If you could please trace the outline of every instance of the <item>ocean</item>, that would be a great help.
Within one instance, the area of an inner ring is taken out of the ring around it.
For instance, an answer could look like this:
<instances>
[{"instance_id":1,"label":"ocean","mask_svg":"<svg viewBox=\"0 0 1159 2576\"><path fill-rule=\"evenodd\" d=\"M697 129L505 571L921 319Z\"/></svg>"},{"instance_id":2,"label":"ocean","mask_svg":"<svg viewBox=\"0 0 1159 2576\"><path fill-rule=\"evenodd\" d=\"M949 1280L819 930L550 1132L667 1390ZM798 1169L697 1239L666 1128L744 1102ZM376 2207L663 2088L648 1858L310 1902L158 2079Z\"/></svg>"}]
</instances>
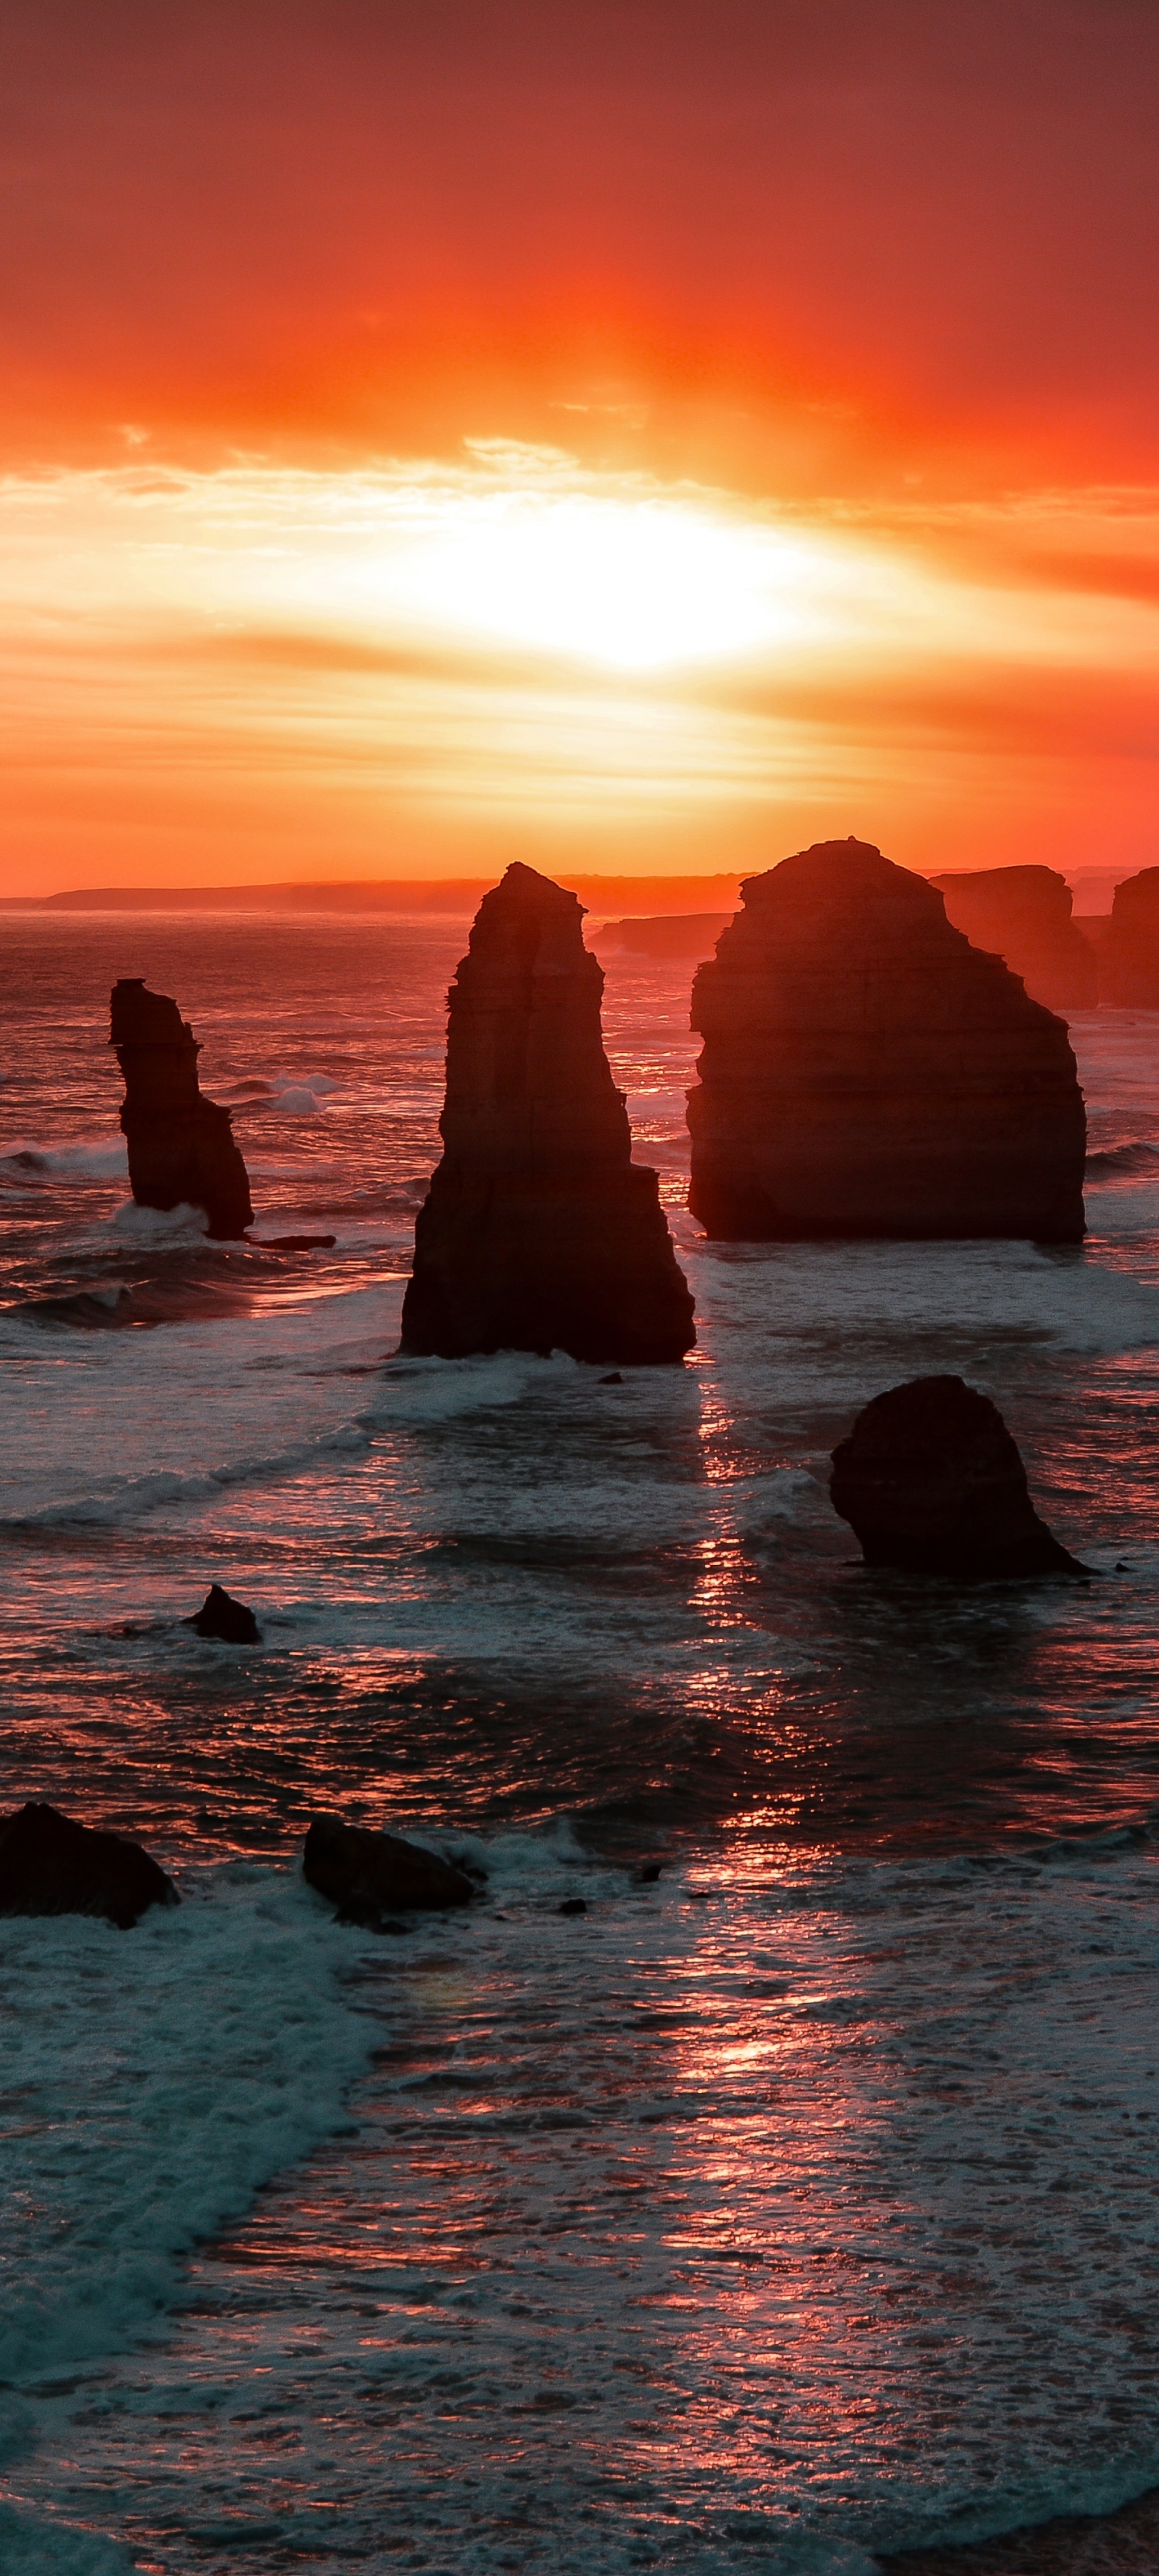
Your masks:
<instances>
[{"instance_id":1,"label":"ocean","mask_svg":"<svg viewBox=\"0 0 1159 2576\"><path fill-rule=\"evenodd\" d=\"M7 2576L344 2576L353 2569L566 2576L869 2576L877 2553L1115 2505L1159 2482L1159 1485L1159 1015L1091 1014L1072 1027L1092 1125L1086 1244L709 1246L686 1214L689 966L609 956L604 1032L642 1159L656 1165L697 1308L698 1348L684 1369L609 1373L555 1357L416 1362L395 1356L414 1219L438 1148L446 986L467 940L465 920L9 914L0 920L4 1623L0 1810L34 1797L141 1839L175 1876L184 1902L125 1934L83 1919L0 1924L0 2562ZM970 1590L866 1572L826 1496L828 1455L866 1399L909 1376L950 1369L992 1394L1021 1445L1038 1507L1093 1580ZM130 1205L107 994L131 974L176 997L203 1043L202 1087L233 1108L262 1233L334 1232L333 1252L208 1245L192 1220ZM472 1909L389 1938L341 1927L300 1876L303 1832L319 1809L407 1833L487 1874ZM261 1646L214 1646L185 1624L215 1580L256 1608Z\"/></svg>"}]
</instances>

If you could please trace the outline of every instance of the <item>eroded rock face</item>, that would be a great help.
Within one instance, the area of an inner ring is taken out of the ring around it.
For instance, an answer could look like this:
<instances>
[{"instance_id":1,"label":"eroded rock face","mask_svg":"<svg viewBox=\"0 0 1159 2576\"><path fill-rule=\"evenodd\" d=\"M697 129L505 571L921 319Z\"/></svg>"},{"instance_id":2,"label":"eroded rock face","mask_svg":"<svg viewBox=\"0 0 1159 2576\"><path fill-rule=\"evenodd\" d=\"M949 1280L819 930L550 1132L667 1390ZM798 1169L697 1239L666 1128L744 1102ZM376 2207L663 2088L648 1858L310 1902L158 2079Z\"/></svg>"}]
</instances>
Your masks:
<instances>
[{"instance_id":1,"label":"eroded rock face","mask_svg":"<svg viewBox=\"0 0 1159 2576\"><path fill-rule=\"evenodd\" d=\"M236 1240L254 1220L245 1163L232 1134L230 1112L201 1096L197 1075L198 1044L173 999L148 992L142 979L120 979L111 995L111 1039L127 1086L120 1122L128 1143L129 1173L134 1198L139 1204L165 1211L185 1203L205 1209L210 1237Z\"/></svg>"},{"instance_id":2,"label":"eroded rock face","mask_svg":"<svg viewBox=\"0 0 1159 2576\"><path fill-rule=\"evenodd\" d=\"M46 1804L32 1802L0 1821L0 1915L48 1916L78 1914L101 1917L121 1929L132 1928L151 1905L174 1905L179 1901L173 1883L137 1842L77 1823Z\"/></svg>"},{"instance_id":3,"label":"eroded rock face","mask_svg":"<svg viewBox=\"0 0 1159 2576\"><path fill-rule=\"evenodd\" d=\"M1159 866L1144 870L1115 887L1110 925L1099 952L1100 1000L1109 1007L1159 1009Z\"/></svg>"},{"instance_id":4,"label":"eroded rock face","mask_svg":"<svg viewBox=\"0 0 1159 2576\"><path fill-rule=\"evenodd\" d=\"M443 1154L417 1222L413 1274L402 1309L402 1350L451 1357L513 1349L606 1363L678 1362L695 1341L692 1300L677 1266L653 1171L632 1164L629 1121L604 1053L599 1017L604 974L584 945L580 902L523 864L514 864L481 905L450 994Z\"/></svg>"},{"instance_id":5,"label":"eroded rock face","mask_svg":"<svg viewBox=\"0 0 1159 2576\"><path fill-rule=\"evenodd\" d=\"M1062 1014L1097 1007L1098 967L1094 951L1074 921L1072 892L1061 874L1044 866L1026 865L933 876L929 881L943 894L948 919L979 949L997 952L1011 971L1021 977L1031 998Z\"/></svg>"},{"instance_id":6,"label":"eroded rock face","mask_svg":"<svg viewBox=\"0 0 1159 2576\"><path fill-rule=\"evenodd\" d=\"M394 1911L454 1908L471 1902L475 1890L464 1873L436 1855L388 1833L347 1825L338 1818L318 1817L311 1822L305 1841L303 1868L308 1882L337 1906L344 1919L374 1928L374 1917Z\"/></svg>"},{"instance_id":7,"label":"eroded rock face","mask_svg":"<svg viewBox=\"0 0 1159 2576\"><path fill-rule=\"evenodd\" d=\"M1029 996L999 958L978 952L947 920L941 893L867 844L853 840L817 845L743 885L743 908L693 982L692 1024L705 1040L689 1105L692 1152L689 1206L713 1237L736 1240L1012 1237L1060 1243L1082 1239L1085 1112L1065 1025Z\"/></svg>"},{"instance_id":8,"label":"eroded rock face","mask_svg":"<svg viewBox=\"0 0 1159 2576\"><path fill-rule=\"evenodd\" d=\"M867 1564L971 1581L1062 1574L1081 1577L1086 1571L1053 1536L1033 1508L1020 1452L995 1405L956 1375L917 1378L870 1401L833 1454L830 1491L835 1511L855 1529Z\"/></svg>"}]
</instances>

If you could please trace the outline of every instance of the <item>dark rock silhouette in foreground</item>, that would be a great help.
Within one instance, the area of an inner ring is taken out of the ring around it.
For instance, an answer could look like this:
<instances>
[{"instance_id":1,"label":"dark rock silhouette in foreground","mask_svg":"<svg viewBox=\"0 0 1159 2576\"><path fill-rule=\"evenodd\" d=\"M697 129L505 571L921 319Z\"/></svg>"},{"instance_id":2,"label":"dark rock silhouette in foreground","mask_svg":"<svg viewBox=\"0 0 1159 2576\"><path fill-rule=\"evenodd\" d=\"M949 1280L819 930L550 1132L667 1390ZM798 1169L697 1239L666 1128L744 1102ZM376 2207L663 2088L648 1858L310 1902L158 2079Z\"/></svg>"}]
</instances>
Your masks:
<instances>
[{"instance_id":1,"label":"dark rock silhouette in foreground","mask_svg":"<svg viewBox=\"0 0 1159 2576\"><path fill-rule=\"evenodd\" d=\"M122 1930L131 1928L152 1905L175 1905L179 1900L172 1882L138 1843L104 1831L84 1827L46 1804L30 1802L14 1814L0 1820L0 1915L45 1916L79 1914L104 1918Z\"/></svg>"},{"instance_id":2,"label":"dark rock silhouette in foreground","mask_svg":"<svg viewBox=\"0 0 1159 2576\"><path fill-rule=\"evenodd\" d=\"M979 949L997 952L1011 971L1021 977L1030 996L1054 1012L1094 1009L1098 1001L1098 965L1094 950L1074 921L1072 892L1061 873L1041 865L1020 865L969 872L939 874L928 880L943 894L948 920Z\"/></svg>"},{"instance_id":3,"label":"dark rock silhouette in foreground","mask_svg":"<svg viewBox=\"0 0 1159 2576\"><path fill-rule=\"evenodd\" d=\"M1005 1237L1069 1243L1083 1237L1084 1106L1065 1025L1028 995L998 957L981 953L947 921L942 895L922 878L889 863L876 848L853 839L814 846L742 886L743 908L693 982L692 1024L705 1039L688 1113L692 1139L690 1208L714 1238L738 1240Z\"/></svg>"},{"instance_id":4,"label":"dark rock silhouette in foreground","mask_svg":"<svg viewBox=\"0 0 1159 2576\"><path fill-rule=\"evenodd\" d=\"M188 1622L201 1637L236 1644L260 1642L260 1632L254 1612L236 1600L216 1583L211 1586L201 1610Z\"/></svg>"},{"instance_id":5,"label":"dark rock silhouette in foreground","mask_svg":"<svg viewBox=\"0 0 1159 2576\"><path fill-rule=\"evenodd\" d=\"M956 1375L919 1378L872 1399L834 1452L830 1491L835 1511L854 1528L867 1564L974 1581L1089 1572L1058 1543L1033 1508L1021 1456L995 1405Z\"/></svg>"},{"instance_id":6,"label":"dark rock silhouette in foreground","mask_svg":"<svg viewBox=\"0 0 1159 2576\"><path fill-rule=\"evenodd\" d=\"M692 1300L675 1259L654 1171L632 1164L629 1119L604 1055L600 1018L603 972L584 944L579 900L518 862L481 904L449 998L446 1101L441 1121L444 1151L416 1225L414 1268L402 1311L402 1350L451 1357L513 1349L546 1354L557 1348L582 1361L620 1364L678 1362L695 1342Z\"/></svg>"},{"instance_id":7,"label":"dark rock silhouette in foreground","mask_svg":"<svg viewBox=\"0 0 1159 2576\"><path fill-rule=\"evenodd\" d=\"M303 1867L307 1882L338 1906L340 1920L377 1930L382 1914L413 1909L446 1909L470 1903L475 1890L463 1872L434 1854L390 1834L348 1825L334 1817L313 1818L306 1836Z\"/></svg>"},{"instance_id":8,"label":"dark rock silhouette in foreground","mask_svg":"<svg viewBox=\"0 0 1159 2576\"><path fill-rule=\"evenodd\" d=\"M1159 866L1144 870L1115 887L1110 923L1099 953L1100 1000L1107 1007L1159 1009Z\"/></svg>"},{"instance_id":9,"label":"dark rock silhouette in foreground","mask_svg":"<svg viewBox=\"0 0 1159 2576\"><path fill-rule=\"evenodd\" d=\"M134 1199L142 1205L165 1211L186 1203L205 1210L210 1238L237 1240L254 1220L245 1163L232 1134L230 1112L201 1096L197 1075L199 1046L173 999L149 992L142 979L120 979L111 995L111 1039L127 1086L120 1122L128 1144L129 1174Z\"/></svg>"}]
</instances>

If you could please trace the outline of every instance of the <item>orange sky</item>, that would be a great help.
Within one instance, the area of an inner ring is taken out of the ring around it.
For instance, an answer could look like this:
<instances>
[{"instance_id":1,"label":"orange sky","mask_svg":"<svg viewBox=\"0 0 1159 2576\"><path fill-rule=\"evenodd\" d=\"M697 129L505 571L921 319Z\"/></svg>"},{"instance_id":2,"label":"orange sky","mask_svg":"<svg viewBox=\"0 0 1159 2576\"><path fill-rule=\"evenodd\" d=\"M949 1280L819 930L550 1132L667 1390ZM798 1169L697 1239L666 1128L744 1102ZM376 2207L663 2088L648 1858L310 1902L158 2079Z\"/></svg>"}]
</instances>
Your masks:
<instances>
[{"instance_id":1,"label":"orange sky","mask_svg":"<svg viewBox=\"0 0 1159 2576\"><path fill-rule=\"evenodd\" d=\"M101 0L9 0L0 20L3 682L12 723L0 861L3 889L488 869L515 852L550 865L700 871L766 862L806 839L854 829L909 863L938 867L1041 857L1070 867L1154 863L1159 640L1158 13L1153 0L758 0L570 0L471 0Z\"/></svg>"}]
</instances>

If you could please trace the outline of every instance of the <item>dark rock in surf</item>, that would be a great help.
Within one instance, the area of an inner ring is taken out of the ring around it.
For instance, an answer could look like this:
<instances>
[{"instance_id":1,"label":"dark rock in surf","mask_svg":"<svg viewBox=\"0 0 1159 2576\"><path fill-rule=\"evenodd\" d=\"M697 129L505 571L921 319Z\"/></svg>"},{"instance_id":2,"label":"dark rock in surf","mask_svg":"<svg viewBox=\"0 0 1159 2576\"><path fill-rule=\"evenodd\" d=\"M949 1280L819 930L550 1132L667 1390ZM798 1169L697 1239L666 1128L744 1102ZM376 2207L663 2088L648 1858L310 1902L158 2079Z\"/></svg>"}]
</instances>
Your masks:
<instances>
[{"instance_id":1,"label":"dark rock in surf","mask_svg":"<svg viewBox=\"0 0 1159 2576\"><path fill-rule=\"evenodd\" d=\"M333 1248L338 1240L333 1234L305 1235L291 1235L275 1237L249 1238L254 1248L259 1250L274 1249L284 1251L303 1251L318 1248Z\"/></svg>"},{"instance_id":2,"label":"dark rock in surf","mask_svg":"<svg viewBox=\"0 0 1159 2576\"><path fill-rule=\"evenodd\" d=\"M995 1405L956 1375L914 1380L872 1399L833 1454L830 1492L835 1511L854 1528L868 1565L974 1581L1089 1573L1053 1536L1033 1508L1020 1452Z\"/></svg>"},{"instance_id":3,"label":"dark rock in surf","mask_svg":"<svg viewBox=\"0 0 1159 2576\"><path fill-rule=\"evenodd\" d=\"M196 1072L199 1046L173 999L149 992L142 979L120 979L111 995L111 1036L127 1089L119 1120L128 1143L129 1175L135 1202L162 1211L185 1203L205 1210L211 1239L237 1240L254 1220L245 1163L232 1134L230 1111L202 1097Z\"/></svg>"},{"instance_id":4,"label":"dark rock in surf","mask_svg":"<svg viewBox=\"0 0 1159 2576\"><path fill-rule=\"evenodd\" d=\"M333 1817L317 1817L309 1824L302 1865L307 1881L340 1909L340 1918L378 1930L377 1916L417 1909L446 1909L471 1903L475 1891L465 1873L436 1855L390 1834L351 1826Z\"/></svg>"},{"instance_id":5,"label":"dark rock in surf","mask_svg":"<svg viewBox=\"0 0 1159 2576\"><path fill-rule=\"evenodd\" d=\"M102 1918L121 1929L132 1928L151 1906L179 1903L174 1884L138 1843L103 1830L85 1827L46 1804L32 1802L0 1821L0 1916L53 1916L77 1914Z\"/></svg>"},{"instance_id":6,"label":"dark rock in surf","mask_svg":"<svg viewBox=\"0 0 1159 2576\"><path fill-rule=\"evenodd\" d=\"M1159 867L1150 867L1121 883L1115 889L1109 926L1099 952L1100 1002L1111 1008L1159 1009Z\"/></svg>"},{"instance_id":7,"label":"dark rock in surf","mask_svg":"<svg viewBox=\"0 0 1159 2576\"><path fill-rule=\"evenodd\" d=\"M599 1015L604 975L582 940L582 909L576 897L518 862L483 900L449 998L446 1101L441 1121L444 1151L416 1225L414 1265L403 1308L402 1348L405 1353L454 1357L514 1348L546 1355L556 1348L583 1362L626 1364L677 1363L695 1342L692 1299L676 1262L654 1171L632 1164L629 1121L604 1053Z\"/></svg>"},{"instance_id":8,"label":"dark rock in surf","mask_svg":"<svg viewBox=\"0 0 1159 2576\"><path fill-rule=\"evenodd\" d=\"M693 983L692 1022L705 1040L689 1105L692 1153L689 1206L714 1238L737 1240L1011 1237L1066 1243L1083 1237L1084 1106L1065 1025L1030 997L998 957L981 953L948 922L941 893L868 845L853 840L816 845L744 884L744 906Z\"/></svg>"},{"instance_id":9,"label":"dark rock in surf","mask_svg":"<svg viewBox=\"0 0 1159 2576\"><path fill-rule=\"evenodd\" d=\"M1022 978L1029 996L1055 1013L1096 1008L1098 997L1098 963L1093 949L1073 919L1073 895L1062 874L1043 865L1020 865L977 871L939 874L929 880L943 895L948 920L980 950L998 952L1011 972Z\"/></svg>"},{"instance_id":10,"label":"dark rock in surf","mask_svg":"<svg viewBox=\"0 0 1159 2576\"><path fill-rule=\"evenodd\" d=\"M188 1622L201 1637L233 1644L260 1643L260 1631L253 1610L236 1600L217 1584L213 1584L200 1611Z\"/></svg>"}]
</instances>

